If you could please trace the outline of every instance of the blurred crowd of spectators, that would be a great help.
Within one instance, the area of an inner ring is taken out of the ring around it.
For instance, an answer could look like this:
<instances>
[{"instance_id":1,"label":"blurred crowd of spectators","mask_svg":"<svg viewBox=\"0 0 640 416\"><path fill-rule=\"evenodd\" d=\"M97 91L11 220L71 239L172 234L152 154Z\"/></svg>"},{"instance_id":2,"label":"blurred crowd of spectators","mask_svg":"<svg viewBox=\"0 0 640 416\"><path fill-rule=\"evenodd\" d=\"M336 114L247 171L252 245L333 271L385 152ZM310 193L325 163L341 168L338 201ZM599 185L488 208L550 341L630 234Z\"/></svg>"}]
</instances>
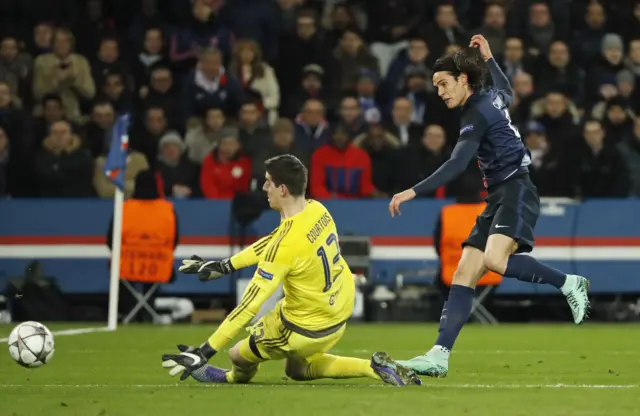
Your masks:
<instances>
[{"instance_id":1,"label":"blurred crowd of spectators","mask_svg":"<svg viewBox=\"0 0 640 416\"><path fill-rule=\"evenodd\" d=\"M531 172L542 196L595 197L640 196L640 65L640 1L435 0L0 0L0 197L112 197L115 188L102 173L115 120L119 114L131 113L126 194L130 196L137 172L150 169L157 173L158 185L166 197L232 198L235 193L259 189L264 175L263 160L282 153L296 154L310 169L309 195L316 198L386 197L427 177L448 158L459 134L459 112L447 110L431 86L432 64L440 55L466 47L471 34L482 33L489 39L493 53L512 83L516 98L510 114L532 154ZM475 160L459 181L434 193L432 197L454 196L457 190L483 184Z\"/></svg>"}]
</instances>

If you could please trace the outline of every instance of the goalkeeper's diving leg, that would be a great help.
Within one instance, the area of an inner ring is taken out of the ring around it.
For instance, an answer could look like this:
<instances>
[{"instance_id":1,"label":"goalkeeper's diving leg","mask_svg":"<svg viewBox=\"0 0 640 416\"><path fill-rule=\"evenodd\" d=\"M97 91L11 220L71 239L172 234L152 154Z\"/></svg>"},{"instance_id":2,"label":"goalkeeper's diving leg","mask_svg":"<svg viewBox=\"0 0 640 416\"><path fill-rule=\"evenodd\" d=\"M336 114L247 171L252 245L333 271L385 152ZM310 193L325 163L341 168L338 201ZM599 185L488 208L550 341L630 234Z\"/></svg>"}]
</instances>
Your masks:
<instances>
[{"instance_id":1,"label":"goalkeeper's diving leg","mask_svg":"<svg viewBox=\"0 0 640 416\"><path fill-rule=\"evenodd\" d=\"M296 381L306 381L326 378L335 379L362 378L369 378L397 386L416 385L422 384L415 372L397 364L384 353L375 353L370 360L319 353L307 358L301 358L293 356L286 359L285 372L288 377ZM237 343L229 352L232 366L230 370L223 369L209 365L204 366L202 370L192 372L191 376L200 382L215 383L249 383L257 373L260 363L269 360L261 356L257 348L250 338Z\"/></svg>"}]
</instances>

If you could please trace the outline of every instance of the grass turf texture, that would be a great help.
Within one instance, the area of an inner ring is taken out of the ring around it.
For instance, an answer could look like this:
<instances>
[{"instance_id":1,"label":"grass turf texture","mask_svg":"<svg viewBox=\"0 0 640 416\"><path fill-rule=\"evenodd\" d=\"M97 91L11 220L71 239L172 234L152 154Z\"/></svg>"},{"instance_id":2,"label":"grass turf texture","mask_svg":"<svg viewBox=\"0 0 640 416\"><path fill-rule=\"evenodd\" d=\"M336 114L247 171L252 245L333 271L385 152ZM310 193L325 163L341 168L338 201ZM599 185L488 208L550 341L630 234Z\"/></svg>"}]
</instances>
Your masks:
<instances>
[{"instance_id":1,"label":"grass turf texture","mask_svg":"<svg viewBox=\"0 0 640 416\"><path fill-rule=\"evenodd\" d=\"M14 363L6 349L0 356L0 416L63 415L94 416L172 415L317 415L414 415L418 414L457 415L637 415L640 407L640 348L640 325L587 325L579 327L571 325L506 325L495 327L471 325L465 328L453 354L448 378L435 380L423 377L424 386L407 388L388 387L370 380L326 380L300 383L285 379L282 362L265 363L251 385L203 385L191 380L180 383L177 378L170 378L161 365L161 354L174 351L177 343L199 344L210 333L212 326L175 326L169 327L129 326L112 333L97 333L56 337L56 353L49 365L36 369L25 369ZM350 325L345 336L335 348L334 353L369 358L374 350L385 350L395 358L411 358L430 346L438 329L435 325ZM225 350L212 360L213 364L229 368ZM0 326L0 337L7 337L12 326ZM48 325L53 330L70 328L62 325Z\"/></svg>"}]
</instances>

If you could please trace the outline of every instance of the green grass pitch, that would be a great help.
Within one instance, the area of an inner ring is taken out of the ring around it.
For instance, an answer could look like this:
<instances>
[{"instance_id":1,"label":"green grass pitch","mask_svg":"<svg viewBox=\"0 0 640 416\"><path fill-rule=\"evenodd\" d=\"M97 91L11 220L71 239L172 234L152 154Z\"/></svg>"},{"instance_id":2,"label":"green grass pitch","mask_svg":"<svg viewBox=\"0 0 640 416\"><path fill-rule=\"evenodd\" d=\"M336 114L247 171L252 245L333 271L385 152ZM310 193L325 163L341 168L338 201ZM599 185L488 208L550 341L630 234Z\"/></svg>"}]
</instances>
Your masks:
<instances>
[{"instance_id":1,"label":"green grass pitch","mask_svg":"<svg viewBox=\"0 0 640 416\"><path fill-rule=\"evenodd\" d=\"M24 369L13 362L6 349L0 356L0 416L70 415L85 416L268 415L281 416L350 415L478 415L483 416L554 415L640 415L640 325L585 325L579 327L571 325L512 325L490 326L470 325L465 328L452 355L448 379L423 379L425 385L406 388L389 387L370 380L331 380L300 383L285 379L282 362L265 363L251 385L202 385L192 380L184 382L170 378L161 365L161 354L174 351L177 343L199 344L214 328L210 326L127 326L113 333L96 333L56 337L56 353L49 365L36 369ZM409 358L430 347L437 331L437 326L392 324L378 325L352 324L333 353L368 358L374 350L385 350L395 358ZM213 364L228 367L226 351L213 359ZM6 337L12 326L0 326L0 337ZM49 325L52 330L68 328L62 325Z\"/></svg>"}]
</instances>

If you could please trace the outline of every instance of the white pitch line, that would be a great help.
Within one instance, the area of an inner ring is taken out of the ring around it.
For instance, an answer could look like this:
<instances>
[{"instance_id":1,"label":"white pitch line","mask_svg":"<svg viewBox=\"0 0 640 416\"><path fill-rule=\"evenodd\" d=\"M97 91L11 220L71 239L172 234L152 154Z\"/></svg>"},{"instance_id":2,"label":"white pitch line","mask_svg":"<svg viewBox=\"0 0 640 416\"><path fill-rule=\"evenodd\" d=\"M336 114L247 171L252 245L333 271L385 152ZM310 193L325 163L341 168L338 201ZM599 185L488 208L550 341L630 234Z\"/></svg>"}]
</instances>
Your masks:
<instances>
[{"instance_id":1,"label":"white pitch line","mask_svg":"<svg viewBox=\"0 0 640 416\"><path fill-rule=\"evenodd\" d=\"M577 350L572 351L564 350L520 350L516 349L510 350L463 350L452 351L451 354L470 355L499 355L506 354L517 355L521 354L544 355L575 355L579 356L585 354ZM640 355L640 350L612 350L599 352L600 355L607 355L611 356L622 355ZM352 350L335 349L331 352L339 353L371 354L379 350L360 349ZM415 354L421 353L425 352L417 349L405 350L407 349L388 349L387 351L394 354L394 356L398 354Z\"/></svg>"},{"instance_id":2,"label":"white pitch line","mask_svg":"<svg viewBox=\"0 0 640 416\"><path fill-rule=\"evenodd\" d=\"M70 335L75 335L91 333L100 332L107 332L112 330L107 327L97 327L93 328L82 328L63 330L56 331L52 331L53 336ZM8 337L6 338L0 338L0 342L8 342Z\"/></svg>"},{"instance_id":3,"label":"white pitch line","mask_svg":"<svg viewBox=\"0 0 640 416\"><path fill-rule=\"evenodd\" d=\"M47 384L42 385L34 384L0 384L0 389L25 388L58 388L62 389L69 388L98 388L102 389L113 388L127 388L149 389L172 388L223 388L227 387L240 388L345 388L356 388L360 387L373 388L386 388L390 386L382 384L371 385L363 384L247 384L236 384L232 385L226 384L112 384ZM551 389L634 389L640 387L636 384L620 384L616 385L598 384L564 384L560 383L556 384L457 384L435 383L426 383L421 386L430 388L453 389L532 389L536 388Z\"/></svg>"}]
</instances>

